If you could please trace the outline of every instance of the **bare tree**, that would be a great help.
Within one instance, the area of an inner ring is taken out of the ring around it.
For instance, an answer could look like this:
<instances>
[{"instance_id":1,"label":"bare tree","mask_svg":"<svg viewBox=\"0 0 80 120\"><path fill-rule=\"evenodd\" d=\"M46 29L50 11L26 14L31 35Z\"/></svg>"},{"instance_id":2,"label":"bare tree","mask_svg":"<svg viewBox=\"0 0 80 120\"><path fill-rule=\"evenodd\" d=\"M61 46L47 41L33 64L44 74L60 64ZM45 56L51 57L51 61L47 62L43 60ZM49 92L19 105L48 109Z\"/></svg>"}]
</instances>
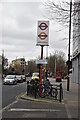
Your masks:
<instances>
[{"instance_id":1,"label":"bare tree","mask_svg":"<svg viewBox=\"0 0 80 120\"><path fill-rule=\"evenodd\" d=\"M35 62L35 60L29 60L28 63L28 70L31 75L32 75L33 72L37 72L38 70L37 66Z\"/></svg>"},{"instance_id":2,"label":"bare tree","mask_svg":"<svg viewBox=\"0 0 80 120\"><path fill-rule=\"evenodd\" d=\"M48 58L48 66L47 64L48 68L48 71L52 72L53 76L55 72L55 56L56 58L56 71L61 71L64 76L67 74L67 67L66 62L65 53L61 51L56 51L53 55L51 54Z\"/></svg>"},{"instance_id":3,"label":"bare tree","mask_svg":"<svg viewBox=\"0 0 80 120\"><path fill-rule=\"evenodd\" d=\"M70 11L70 2L65 1L57 2L54 0L50 1L52 0L50 0L46 2L45 5L46 8L49 13L47 17L48 18L51 20L52 20L58 23L64 27L64 30L66 28L69 26L69 21L70 17L69 19ZM72 33L73 31L75 34L74 33L74 38L78 37L79 35L80 37L80 34L78 28L80 25L80 16L79 18L80 12L80 1L76 1L78 2L72 2L72 9L71 13L72 21L71 22L72 26L73 26L78 29L73 29ZM58 30L60 31L63 30L63 29Z\"/></svg>"}]
</instances>

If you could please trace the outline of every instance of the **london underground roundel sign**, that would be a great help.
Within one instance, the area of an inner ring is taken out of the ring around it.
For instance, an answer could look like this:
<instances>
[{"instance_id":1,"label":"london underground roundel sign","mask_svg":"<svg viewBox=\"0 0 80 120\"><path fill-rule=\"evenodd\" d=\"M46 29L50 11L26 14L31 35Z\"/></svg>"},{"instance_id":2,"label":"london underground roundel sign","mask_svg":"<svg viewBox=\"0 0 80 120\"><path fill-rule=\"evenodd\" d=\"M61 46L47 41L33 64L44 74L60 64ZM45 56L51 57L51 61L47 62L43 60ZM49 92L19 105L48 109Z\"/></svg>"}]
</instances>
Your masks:
<instances>
[{"instance_id":1,"label":"london underground roundel sign","mask_svg":"<svg viewBox=\"0 0 80 120\"><path fill-rule=\"evenodd\" d=\"M40 37L41 40L45 40L45 39L47 36L45 32L42 32L37 36Z\"/></svg>"},{"instance_id":2,"label":"london underground roundel sign","mask_svg":"<svg viewBox=\"0 0 80 120\"><path fill-rule=\"evenodd\" d=\"M49 37L49 21L38 21L38 25L37 34L37 44L35 45L41 45L48 46L49 45L48 41Z\"/></svg>"},{"instance_id":3,"label":"london underground roundel sign","mask_svg":"<svg viewBox=\"0 0 80 120\"><path fill-rule=\"evenodd\" d=\"M48 27L46 23L42 22L39 26L41 30L44 30Z\"/></svg>"}]
</instances>

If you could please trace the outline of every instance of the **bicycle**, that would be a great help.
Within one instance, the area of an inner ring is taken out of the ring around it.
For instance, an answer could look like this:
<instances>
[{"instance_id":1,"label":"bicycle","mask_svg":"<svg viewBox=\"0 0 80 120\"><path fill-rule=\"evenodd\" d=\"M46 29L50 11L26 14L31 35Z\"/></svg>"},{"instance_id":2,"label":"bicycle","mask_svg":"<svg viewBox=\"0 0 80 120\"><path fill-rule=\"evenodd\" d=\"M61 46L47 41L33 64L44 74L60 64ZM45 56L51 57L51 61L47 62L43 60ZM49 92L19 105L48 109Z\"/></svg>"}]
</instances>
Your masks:
<instances>
[{"instance_id":1,"label":"bicycle","mask_svg":"<svg viewBox=\"0 0 80 120\"><path fill-rule=\"evenodd\" d=\"M50 85L47 87L46 88L44 83L41 87L41 97L44 97L49 96L57 99L58 91L56 86L56 88L51 85Z\"/></svg>"}]
</instances>

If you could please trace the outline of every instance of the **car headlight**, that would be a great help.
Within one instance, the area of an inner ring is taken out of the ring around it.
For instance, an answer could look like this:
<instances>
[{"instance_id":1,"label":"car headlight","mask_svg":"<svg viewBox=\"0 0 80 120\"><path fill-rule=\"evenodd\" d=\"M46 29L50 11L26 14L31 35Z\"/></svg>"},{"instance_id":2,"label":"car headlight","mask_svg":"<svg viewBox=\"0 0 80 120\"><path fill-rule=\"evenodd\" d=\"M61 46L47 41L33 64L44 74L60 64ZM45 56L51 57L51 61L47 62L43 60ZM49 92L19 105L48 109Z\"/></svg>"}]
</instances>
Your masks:
<instances>
[{"instance_id":1,"label":"car headlight","mask_svg":"<svg viewBox=\"0 0 80 120\"><path fill-rule=\"evenodd\" d=\"M32 79L35 80L35 77L33 75Z\"/></svg>"},{"instance_id":2,"label":"car headlight","mask_svg":"<svg viewBox=\"0 0 80 120\"><path fill-rule=\"evenodd\" d=\"M4 79L4 82L6 82L6 79Z\"/></svg>"}]
</instances>

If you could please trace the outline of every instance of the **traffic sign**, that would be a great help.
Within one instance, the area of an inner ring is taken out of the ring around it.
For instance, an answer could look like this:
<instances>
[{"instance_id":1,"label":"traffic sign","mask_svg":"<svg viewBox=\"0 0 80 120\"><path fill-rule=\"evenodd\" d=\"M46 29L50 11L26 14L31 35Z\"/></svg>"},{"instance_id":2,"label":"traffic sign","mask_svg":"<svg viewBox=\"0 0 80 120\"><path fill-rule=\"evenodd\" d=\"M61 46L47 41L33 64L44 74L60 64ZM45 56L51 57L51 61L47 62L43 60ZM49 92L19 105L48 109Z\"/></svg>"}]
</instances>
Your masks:
<instances>
[{"instance_id":1,"label":"traffic sign","mask_svg":"<svg viewBox=\"0 0 80 120\"><path fill-rule=\"evenodd\" d=\"M46 23L44 22L42 22L39 26L41 30L44 30L48 27Z\"/></svg>"},{"instance_id":2,"label":"traffic sign","mask_svg":"<svg viewBox=\"0 0 80 120\"><path fill-rule=\"evenodd\" d=\"M49 45L48 41L49 35L49 21L38 21L38 26L37 37L38 35L37 40L37 44L35 45L39 45L48 46Z\"/></svg>"},{"instance_id":3,"label":"traffic sign","mask_svg":"<svg viewBox=\"0 0 80 120\"><path fill-rule=\"evenodd\" d=\"M45 39L47 36L45 32L42 32L37 36L40 37L41 40L45 40Z\"/></svg>"},{"instance_id":4,"label":"traffic sign","mask_svg":"<svg viewBox=\"0 0 80 120\"><path fill-rule=\"evenodd\" d=\"M47 63L46 59L39 59L41 60L36 60L36 64L47 64Z\"/></svg>"}]
</instances>

